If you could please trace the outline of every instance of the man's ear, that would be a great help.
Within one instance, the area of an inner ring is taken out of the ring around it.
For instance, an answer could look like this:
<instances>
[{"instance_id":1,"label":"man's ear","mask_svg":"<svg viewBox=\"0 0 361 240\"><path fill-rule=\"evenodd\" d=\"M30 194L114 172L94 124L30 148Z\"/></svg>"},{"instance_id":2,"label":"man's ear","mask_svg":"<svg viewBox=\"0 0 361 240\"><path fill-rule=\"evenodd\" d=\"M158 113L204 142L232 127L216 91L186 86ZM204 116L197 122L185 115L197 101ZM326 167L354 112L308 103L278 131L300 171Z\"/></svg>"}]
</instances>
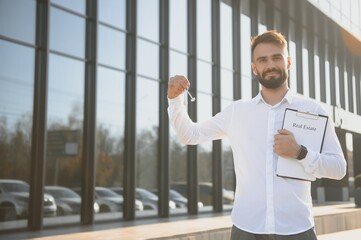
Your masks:
<instances>
[{"instance_id":1,"label":"man's ear","mask_svg":"<svg viewBox=\"0 0 361 240\"><path fill-rule=\"evenodd\" d=\"M252 68L252 70L255 76L256 75L257 77L258 74L257 73L255 64L252 62L251 66Z\"/></svg>"},{"instance_id":2,"label":"man's ear","mask_svg":"<svg viewBox=\"0 0 361 240\"><path fill-rule=\"evenodd\" d=\"M292 64L292 60L290 56L288 56L287 59L287 70L290 70Z\"/></svg>"}]
</instances>

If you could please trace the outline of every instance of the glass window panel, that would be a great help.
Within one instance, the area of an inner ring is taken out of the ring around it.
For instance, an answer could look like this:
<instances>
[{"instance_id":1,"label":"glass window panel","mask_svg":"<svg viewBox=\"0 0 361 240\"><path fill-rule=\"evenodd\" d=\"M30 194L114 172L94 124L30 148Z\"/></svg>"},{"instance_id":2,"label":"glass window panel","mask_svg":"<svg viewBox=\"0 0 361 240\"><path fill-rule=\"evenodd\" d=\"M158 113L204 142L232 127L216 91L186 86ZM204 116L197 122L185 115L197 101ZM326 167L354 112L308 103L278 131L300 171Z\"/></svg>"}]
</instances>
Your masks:
<instances>
[{"instance_id":1,"label":"glass window panel","mask_svg":"<svg viewBox=\"0 0 361 240\"><path fill-rule=\"evenodd\" d=\"M101 1L98 1L98 8L99 20L115 26L122 29L126 28L125 20L126 22L126 0L109 0L103 1L105 0Z\"/></svg>"},{"instance_id":2,"label":"glass window panel","mask_svg":"<svg viewBox=\"0 0 361 240\"><path fill-rule=\"evenodd\" d=\"M169 14L170 22L170 47L179 50L183 52L187 52L187 1L185 0L171 0L169 4L170 4L170 16Z\"/></svg>"},{"instance_id":3,"label":"glass window panel","mask_svg":"<svg viewBox=\"0 0 361 240\"><path fill-rule=\"evenodd\" d=\"M221 95L222 99L234 100L233 99L233 72L222 69L221 72ZM227 106L225 106L221 105L222 109Z\"/></svg>"},{"instance_id":4,"label":"glass window panel","mask_svg":"<svg viewBox=\"0 0 361 240\"><path fill-rule=\"evenodd\" d=\"M136 195L137 199L143 202L144 208L145 211L139 212L137 216L149 215L156 215L157 213L158 195L152 197L151 196L147 202L149 192L157 190L158 178L158 138L159 116L159 82L138 77L137 82L137 102L136 100L137 132L136 167L136 175L135 177L137 189Z\"/></svg>"},{"instance_id":5,"label":"glass window panel","mask_svg":"<svg viewBox=\"0 0 361 240\"><path fill-rule=\"evenodd\" d=\"M341 105L340 96L340 81L339 77L340 71L338 66L336 66L335 69L335 81L336 97L336 106L340 106Z\"/></svg>"},{"instance_id":6,"label":"glass window panel","mask_svg":"<svg viewBox=\"0 0 361 240\"><path fill-rule=\"evenodd\" d=\"M275 11L274 20L275 25L274 25L276 30L281 31L282 29L282 20L281 13L279 11Z\"/></svg>"},{"instance_id":7,"label":"glass window panel","mask_svg":"<svg viewBox=\"0 0 361 240\"><path fill-rule=\"evenodd\" d=\"M95 215L95 220L121 218L122 207L123 197L123 183L124 155L124 132L125 92L125 80L124 73L101 67L98 67L97 96L97 118L96 141L96 196L99 201L100 214ZM107 188L119 194L113 198L119 199L119 204L108 204L100 199L103 199L99 186ZM141 210L143 206L136 203L136 210ZM110 209L112 213L106 212L107 209Z\"/></svg>"},{"instance_id":8,"label":"glass window panel","mask_svg":"<svg viewBox=\"0 0 361 240\"><path fill-rule=\"evenodd\" d=\"M289 54L291 58L292 64L291 62L290 77L289 79L290 83L290 88L293 92L297 92L297 59L296 52L295 33L295 26L294 22L290 22L290 33L291 39L289 42Z\"/></svg>"},{"instance_id":9,"label":"glass window panel","mask_svg":"<svg viewBox=\"0 0 361 240\"><path fill-rule=\"evenodd\" d=\"M320 97L321 92L320 85L320 60L318 55L316 55L314 56L315 72L315 76L314 74L315 80L315 99L319 101L321 100L321 95ZM337 74L336 74L337 76L339 75Z\"/></svg>"},{"instance_id":10,"label":"glass window panel","mask_svg":"<svg viewBox=\"0 0 361 240\"><path fill-rule=\"evenodd\" d=\"M229 5L223 2L221 2L221 40L221 66L229 69L233 69L233 45L232 38L233 40L232 27L232 7Z\"/></svg>"},{"instance_id":11,"label":"glass window panel","mask_svg":"<svg viewBox=\"0 0 361 240\"><path fill-rule=\"evenodd\" d=\"M18 1L10 0L0 0L0 34L30 43L34 44L35 40L36 8L36 1L32 0L16 0Z\"/></svg>"},{"instance_id":12,"label":"glass window panel","mask_svg":"<svg viewBox=\"0 0 361 240\"><path fill-rule=\"evenodd\" d=\"M252 96L252 82L251 55L251 41L250 43L251 35L251 21L249 16L248 18L248 15L242 13L241 16L241 34L240 38L241 44L240 52L241 58L241 87L242 99L250 99Z\"/></svg>"},{"instance_id":13,"label":"glass window panel","mask_svg":"<svg viewBox=\"0 0 361 240\"><path fill-rule=\"evenodd\" d=\"M210 141L205 143L198 145L198 150L197 155L199 166L199 174L198 178L199 184L199 201L202 202L203 206L200 210L206 211L210 211L212 208L212 200L213 202L212 193L213 188L212 181L212 142ZM197 100L197 104L198 110L197 115L198 123L209 118L212 116L212 97L211 95L199 93Z\"/></svg>"},{"instance_id":14,"label":"glass window panel","mask_svg":"<svg viewBox=\"0 0 361 240\"><path fill-rule=\"evenodd\" d=\"M34 62L35 56L34 49L15 44L0 40L0 136L0 191L4 184L15 184L28 185L30 178L30 161L32 126L33 97L34 75ZM28 197L24 197L24 201L18 201L16 197L12 195L10 197L14 199L18 205L13 209L8 209L5 217L1 215L0 222L0 230L15 228L26 228L27 223L26 216L28 205ZM9 179L18 180L22 182L10 182Z\"/></svg>"},{"instance_id":15,"label":"glass window panel","mask_svg":"<svg viewBox=\"0 0 361 240\"><path fill-rule=\"evenodd\" d=\"M302 52L303 70L303 95L307 97L309 97L309 77L308 54L308 49L304 48L302 48Z\"/></svg>"},{"instance_id":16,"label":"glass window panel","mask_svg":"<svg viewBox=\"0 0 361 240\"><path fill-rule=\"evenodd\" d=\"M100 63L121 69L125 69L125 35L123 32L117 31L101 25L99 25L98 40L99 38L98 45L98 58Z\"/></svg>"},{"instance_id":17,"label":"glass window panel","mask_svg":"<svg viewBox=\"0 0 361 240\"><path fill-rule=\"evenodd\" d=\"M353 72L352 81L352 87L353 105L354 107L353 112L356 113L357 113L357 104L358 106L356 99L356 78Z\"/></svg>"},{"instance_id":18,"label":"glass window panel","mask_svg":"<svg viewBox=\"0 0 361 240\"><path fill-rule=\"evenodd\" d=\"M170 76L181 75L187 76L187 55L181 54L177 52L170 50L169 62L170 62L169 68L169 72ZM189 80L191 83L192 85L192 81L190 78Z\"/></svg>"},{"instance_id":19,"label":"glass window panel","mask_svg":"<svg viewBox=\"0 0 361 240\"><path fill-rule=\"evenodd\" d=\"M45 186L58 186L57 190L72 192L69 189L75 190L79 195L80 191L82 170L82 157L81 155L83 118L84 80L84 63L79 61L53 54L49 55L49 80L47 120L48 129L47 129ZM75 204L69 207L58 208L58 215L77 215L77 217L62 218L58 223L65 223L80 222L80 217L79 213L80 205L80 196L78 196ZM50 221L44 221L45 225L54 224ZM55 201L61 201L61 199L56 197Z\"/></svg>"},{"instance_id":20,"label":"glass window panel","mask_svg":"<svg viewBox=\"0 0 361 240\"><path fill-rule=\"evenodd\" d=\"M137 43L137 68L138 74L158 79L159 77L159 47L156 45L138 38Z\"/></svg>"},{"instance_id":21,"label":"glass window panel","mask_svg":"<svg viewBox=\"0 0 361 240\"><path fill-rule=\"evenodd\" d=\"M63 11L53 7L51 7L50 12L50 49L55 50L76 56L84 59L85 49L85 19L82 18Z\"/></svg>"},{"instance_id":22,"label":"glass window panel","mask_svg":"<svg viewBox=\"0 0 361 240\"><path fill-rule=\"evenodd\" d=\"M212 68L211 64L206 63L201 61L197 61L197 91L205 92L206 93L212 93Z\"/></svg>"},{"instance_id":23,"label":"glass window panel","mask_svg":"<svg viewBox=\"0 0 361 240\"><path fill-rule=\"evenodd\" d=\"M62 6L64 7L80 13L85 15L85 4L86 4L85 0L70 0L72 1L66 0L51 0L51 2Z\"/></svg>"},{"instance_id":24,"label":"glass window panel","mask_svg":"<svg viewBox=\"0 0 361 240\"><path fill-rule=\"evenodd\" d=\"M349 100L348 93L348 74L346 70L344 70L344 89L345 105L345 110L348 111L349 109L349 103L348 98Z\"/></svg>"},{"instance_id":25,"label":"glass window panel","mask_svg":"<svg viewBox=\"0 0 361 240\"><path fill-rule=\"evenodd\" d=\"M137 27L138 35L149 39L158 42L159 40L159 0L138 0L137 7Z\"/></svg>"},{"instance_id":26,"label":"glass window panel","mask_svg":"<svg viewBox=\"0 0 361 240\"><path fill-rule=\"evenodd\" d=\"M325 78L326 94L326 103L331 104L331 98L330 81L331 81L330 76L330 65L328 59L325 63Z\"/></svg>"},{"instance_id":27,"label":"glass window panel","mask_svg":"<svg viewBox=\"0 0 361 240\"><path fill-rule=\"evenodd\" d=\"M211 1L209 0L198 0L197 3L197 57L208 61L212 61L211 42L212 44L211 37Z\"/></svg>"}]
</instances>

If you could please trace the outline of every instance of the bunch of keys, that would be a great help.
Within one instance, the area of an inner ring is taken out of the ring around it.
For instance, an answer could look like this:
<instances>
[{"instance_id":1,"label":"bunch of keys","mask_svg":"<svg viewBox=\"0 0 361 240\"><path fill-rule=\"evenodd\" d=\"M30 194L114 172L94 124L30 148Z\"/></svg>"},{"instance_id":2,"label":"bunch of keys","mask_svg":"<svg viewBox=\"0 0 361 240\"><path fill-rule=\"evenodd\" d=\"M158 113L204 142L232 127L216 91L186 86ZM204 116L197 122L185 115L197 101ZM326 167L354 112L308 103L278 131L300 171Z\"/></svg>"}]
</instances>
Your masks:
<instances>
[{"instance_id":1,"label":"bunch of keys","mask_svg":"<svg viewBox=\"0 0 361 240\"><path fill-rule=\"evenodd\" d=\"M189 89L186 90L190 98L191 98L191 102L193 102L197 99L196 98L192 96L190 92L187 90Z\"/></svg>"}]
</instances>

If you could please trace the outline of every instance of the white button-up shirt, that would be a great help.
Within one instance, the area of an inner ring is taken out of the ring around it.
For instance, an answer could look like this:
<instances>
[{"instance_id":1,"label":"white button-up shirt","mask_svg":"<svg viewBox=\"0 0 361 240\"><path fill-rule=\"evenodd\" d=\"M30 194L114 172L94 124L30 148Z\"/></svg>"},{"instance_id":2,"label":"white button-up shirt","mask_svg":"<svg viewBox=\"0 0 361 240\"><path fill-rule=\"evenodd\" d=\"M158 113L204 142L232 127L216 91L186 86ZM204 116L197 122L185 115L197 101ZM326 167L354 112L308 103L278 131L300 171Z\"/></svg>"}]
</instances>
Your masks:
<instances>
[{"instance_id":1,"label":"white button-up shirt","mask_svg":"<svg viewBox=\"0 0 361 240\"><path fill-rule=\"evenodd\" d=\"M234 225L240 229L257 234L277 234L286 235L299 233L314 227L312 212L311 183L307 181L278 177L276 171L278 155L273 151L274 137L281 128L285 109L290 108L302 111L328 115L320 105L314 101L297 96L288 91L281 102L273 106L266 103L260 93L254 98L248 101L240 100L236 101L215 116L205 121L198 123L192 122L187 113L187 104L183 95L168 100L169 104L168 113L170 118L170 122L182 143L194 145L211 140L229 138L233 153L236 178L236 187L235 200L232 212L232 220ZM329 119L325 135L322 153L315 151L309 145L307 157L300 161L306 172L313 174L317 178L324 178L341 179L346 174L346 163L331 119Z\"/></svg>"}]
</instances>

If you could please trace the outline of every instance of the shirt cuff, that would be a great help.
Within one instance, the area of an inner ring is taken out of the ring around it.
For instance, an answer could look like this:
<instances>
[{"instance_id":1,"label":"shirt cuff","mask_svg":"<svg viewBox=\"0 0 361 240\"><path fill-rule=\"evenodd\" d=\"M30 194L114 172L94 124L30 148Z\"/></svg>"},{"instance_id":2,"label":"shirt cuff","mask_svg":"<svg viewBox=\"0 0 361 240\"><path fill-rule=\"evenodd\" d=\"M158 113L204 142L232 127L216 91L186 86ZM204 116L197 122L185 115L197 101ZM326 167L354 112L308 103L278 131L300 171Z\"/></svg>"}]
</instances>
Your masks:
<instances>
[{"instance_id":1,"label":"shirt cuff","mask_svg":"<svg viewBox=\"0 0 361 240\"><path fill-rule=\"evenodd\" d=\"M187 104L187 100L184 99L184 95L182 94L181 94L175 98L172 99L168 98L168 102L169 106L182 106L180 105L186 106Z\"/></svg>"},{"instance_id":2,"label":"shirt cuff","mask_svg":"<svg viewBox=\"0 0 361 240\"><path fill-rule=\"evenodd\" d=\"M316 152L309 149L308 148L308 152L305 158L299 161L303 166L305 168L306 172L308 172L312 174L312 171L313 167L319 156L320 155Z\"/></svg>"}]
</instances>

